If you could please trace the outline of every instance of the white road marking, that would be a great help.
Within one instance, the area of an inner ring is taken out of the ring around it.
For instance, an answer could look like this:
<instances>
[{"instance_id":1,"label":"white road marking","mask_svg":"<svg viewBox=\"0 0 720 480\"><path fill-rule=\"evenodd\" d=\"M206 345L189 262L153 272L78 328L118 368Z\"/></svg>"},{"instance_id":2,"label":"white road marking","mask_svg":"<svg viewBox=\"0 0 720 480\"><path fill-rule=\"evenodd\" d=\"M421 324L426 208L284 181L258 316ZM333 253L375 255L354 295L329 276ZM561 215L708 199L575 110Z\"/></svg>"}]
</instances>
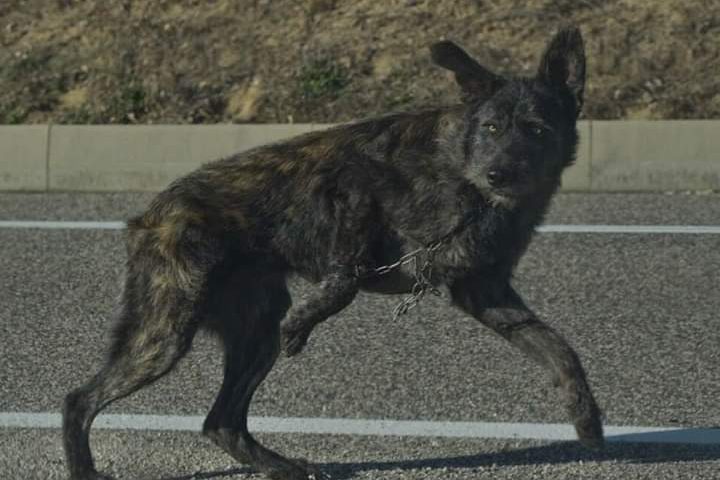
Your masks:
<instances>
[{"instance_id":1,"label":"white road marking","mask_svg":"<svg viewBox=\"0 0 720 480\"><path fill-rule=\"evenodd\" d=\"M564 224L558 225L543 225L538 227L537 231L543 233L596 233L594 234L607 233L640 234L720 234L720 226L686 225L603 225L581 224L574 225Z\"/></svg>"},{"instance_id":2,"label":"white road marking","mask_svg":"<svg viewBox=\"0 0 720 480\"><path fill-rule=\"evenodd\" d=\"M113 230L125 229L125 223L118 221L108 221L104 222L92 221L0 221L0 228L31 229L68 229Z\"/></svg>"},{"instance_id":3,"label":"white road marking","mask_svg":"<svg viewBox=\"0 0 720 480\"><path fill-rule=\"evenodd\" d=\"M516 439L562 441L576 440L573 426L562 424L467 422L381 420L327 418L249 417L249 429L254 432L277 433L331 434L374 436L429 437L488 439ZM701 428L616 426L605 426L607 442L720 445L720 429ZM200 431L204 417L193 416L123 414L98 415L93 428L108 429L156 431ZM56 413L0 412L0 428L61 428L61 415Z\"/></svg>"},{"instance_id":4,"label":"white road marking","mask_svg":"<svg viewBox=\"0 0 720 480\"><path fill-rule=\"evenodd\" d=\"M706 225L612 225L590 224L552 224L539 226L536 230L541 233L579 233L610 234L720 234L720 226ZM120 221L0 221L0 228L31 229L64 229L117 230L125 228L125 223Z\"/></svg>"}]
</instances>

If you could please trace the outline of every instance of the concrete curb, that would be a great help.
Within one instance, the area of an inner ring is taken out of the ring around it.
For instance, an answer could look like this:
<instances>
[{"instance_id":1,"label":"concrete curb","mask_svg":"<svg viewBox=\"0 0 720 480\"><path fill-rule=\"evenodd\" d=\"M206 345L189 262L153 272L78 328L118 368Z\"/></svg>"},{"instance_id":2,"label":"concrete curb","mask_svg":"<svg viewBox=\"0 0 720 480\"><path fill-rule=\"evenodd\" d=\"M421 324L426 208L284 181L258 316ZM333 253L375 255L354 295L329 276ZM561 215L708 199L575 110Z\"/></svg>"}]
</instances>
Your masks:
<instances>
[{"instance_id":1,"label":"concrete curb","mask_svg":"<svg viewBox=\"0 0 720 480\"><path fill-rule=\"evenodd\" d=\"M75 126L57 125L0 126L0 191L158 191L179 176L209 161L257 146L328 127L330 125L298 124L272 125L211 125ZM720 190L720 120L672 120L667 121L581 121L579 127L581 138L577 163L569 169L563 179L563 191L647 191Z\"/></svg>"}]
</instances>

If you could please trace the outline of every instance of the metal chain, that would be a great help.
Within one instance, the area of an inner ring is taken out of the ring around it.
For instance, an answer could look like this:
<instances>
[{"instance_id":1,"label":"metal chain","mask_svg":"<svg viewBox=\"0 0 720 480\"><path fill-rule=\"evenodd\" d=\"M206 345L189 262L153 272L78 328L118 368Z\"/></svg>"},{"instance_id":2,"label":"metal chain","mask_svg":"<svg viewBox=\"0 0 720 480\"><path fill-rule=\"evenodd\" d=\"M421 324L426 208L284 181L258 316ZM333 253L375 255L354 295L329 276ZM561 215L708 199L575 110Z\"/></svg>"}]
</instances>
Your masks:
<instances>
[{"instance_id":1,"label":"metal chain","mask_svg":"<svg viewBox=\"0 0 720 480\"><path fill-rule=\"evenodd\" d=\"M397 320L400 315L404 315L410 310L418 305L427 292L440 297L443 293L431 283L432 273L435 257L435 253L450 242L452 238L463 230L476 218L477 212L472 212L465 217L464 221L443 236L424 247L419 248L401 257L394 263L385 265L363 272L360 266L356 266L356 276L363 278L385 275L409 263L413 263L413 276L415 281L410 295L404 298L393 310L393 320ZM422 253L426 253L424 262L420 263L419 258Z\"/></svg>"},{"instance_id":2,"label":"metal chain","mask_svg":"<svg viewBox=\"0 0 720 480\"><path fill-rule=\"evenodd\" d=\"M393 320L397 320L398 317L407 313L408 311L417 306L428 291L437 296L443 294L431 282L434 257L434 253L440 245L433 249L427 248L427 256L421 267L416 255L412 260L414 265L413 274L415 281L410 295L404 298L393 310Z\"/></svg>"}]
</instances>

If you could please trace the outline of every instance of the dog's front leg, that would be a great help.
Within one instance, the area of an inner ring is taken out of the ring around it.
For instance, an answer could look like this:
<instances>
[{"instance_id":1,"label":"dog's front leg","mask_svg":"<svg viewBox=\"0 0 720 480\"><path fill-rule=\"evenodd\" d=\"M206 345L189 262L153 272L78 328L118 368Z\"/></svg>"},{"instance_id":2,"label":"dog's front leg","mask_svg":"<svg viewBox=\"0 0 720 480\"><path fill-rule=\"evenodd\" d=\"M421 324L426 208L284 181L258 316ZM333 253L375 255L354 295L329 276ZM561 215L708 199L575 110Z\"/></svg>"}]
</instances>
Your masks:
<instances>
[{"instance_id":1,"label":"dog's front leg","mask_svg":"<svg viewBox=\"0 0 720 480\"><path fill-rule=\"evenodd\" d=\"M304 301L291 309L281 324L282 346L287 356L292 356L298 354L307 342L309 336L316 325L336 313L340 311L351 303L359 290L357 276L351 272L344 269L330 274L320 282L319 289L315 291Z\"/></svg>"},{"instance_id":2,"label":"dog's front leg","mask_svg":"<svg viewBox=\"0 0 720 480\"><path fill-rule=\"evenodd\" d=\"M455 304L500 335L531 358L551 371L557 386L561 388L569 415L573 422L580 441L588 447L597 448L603 446L603 434L600 411L588 385L585 372L576 353L561 335L540 320L524 303L520 297L506 281L499 285L486 281L471 279L456 282L451 288L452 299Z\"/></svg>"}]
</instances>

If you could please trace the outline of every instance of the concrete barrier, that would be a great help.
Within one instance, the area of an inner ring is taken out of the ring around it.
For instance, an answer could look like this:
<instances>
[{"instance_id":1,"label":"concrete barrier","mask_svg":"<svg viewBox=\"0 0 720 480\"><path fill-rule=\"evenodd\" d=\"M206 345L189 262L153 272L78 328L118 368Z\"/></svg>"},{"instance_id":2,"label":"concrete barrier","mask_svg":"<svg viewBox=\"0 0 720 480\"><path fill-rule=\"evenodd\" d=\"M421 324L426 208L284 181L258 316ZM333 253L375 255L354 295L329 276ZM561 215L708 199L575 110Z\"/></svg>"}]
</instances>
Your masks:
<instances>
[{"instance_id":1,"label":"concrete barrier","mask_svg":"<svg viewBox=\"0 0 720 480\"><path fill-rule=\"evenodd\" d=\"M581 121L578 126L578 132L580 136L575 164L565 170L562 180L562 189L565 191L589 191L591 188L590 176L591 160L591 124L587 121Z\"/></svg>"},{"instance_id":2,"label":"concrete barrier","mask_svg":"<svg viewBox=\"0 0 720 480\"><path fill-rule=\"evenodd\" d=\"M53 126L50 135L48 181L50 190L77 191L146 191L159 190L176 178L207 162L260 145L284 139L310 131L312 125L247 125L149 126Z\"/></svg>"},{"instance_id":3,"label":"concrete barrier","mask_svg":"<svg viewBox=\"0 0 720 480\"><path fill-rule=\"evenodd\" d=\"M0 126L0 190L42 191L47 189L47 177L48 143L49 127L45 125L33 125L31 126Z\"/></svg>"},{"instance_id":4,"label":"concrete barrier","mask_svg":"<svg viewBox=\"0 0 720 480\"><path fill-rule=\"evenodd\" d=\"M628 190L720 190L720 121L697 120L693 121L660 121L656 122L638 121L592 121L592 156L590 177L592 189L617 191Z\"/></svg>"},{"instance_id":5,"label":"concrete barrier","mask_svg":"<svg viewBox=\"0 0 720 480\"><path fill-rule=\"evenodd\" d=\"M228 125L58 126L52 125L0 126L0 190L42 191L159 191L174 179L209 161L260 145L281 140L310 131L325 128L329 125L294 124L257 125ZM649 191L720 190L720 120L679 121L582 121L579 125L581 140L576 164L566 171L563 180L563 191Z\"/></svg>"}]
</instances>

